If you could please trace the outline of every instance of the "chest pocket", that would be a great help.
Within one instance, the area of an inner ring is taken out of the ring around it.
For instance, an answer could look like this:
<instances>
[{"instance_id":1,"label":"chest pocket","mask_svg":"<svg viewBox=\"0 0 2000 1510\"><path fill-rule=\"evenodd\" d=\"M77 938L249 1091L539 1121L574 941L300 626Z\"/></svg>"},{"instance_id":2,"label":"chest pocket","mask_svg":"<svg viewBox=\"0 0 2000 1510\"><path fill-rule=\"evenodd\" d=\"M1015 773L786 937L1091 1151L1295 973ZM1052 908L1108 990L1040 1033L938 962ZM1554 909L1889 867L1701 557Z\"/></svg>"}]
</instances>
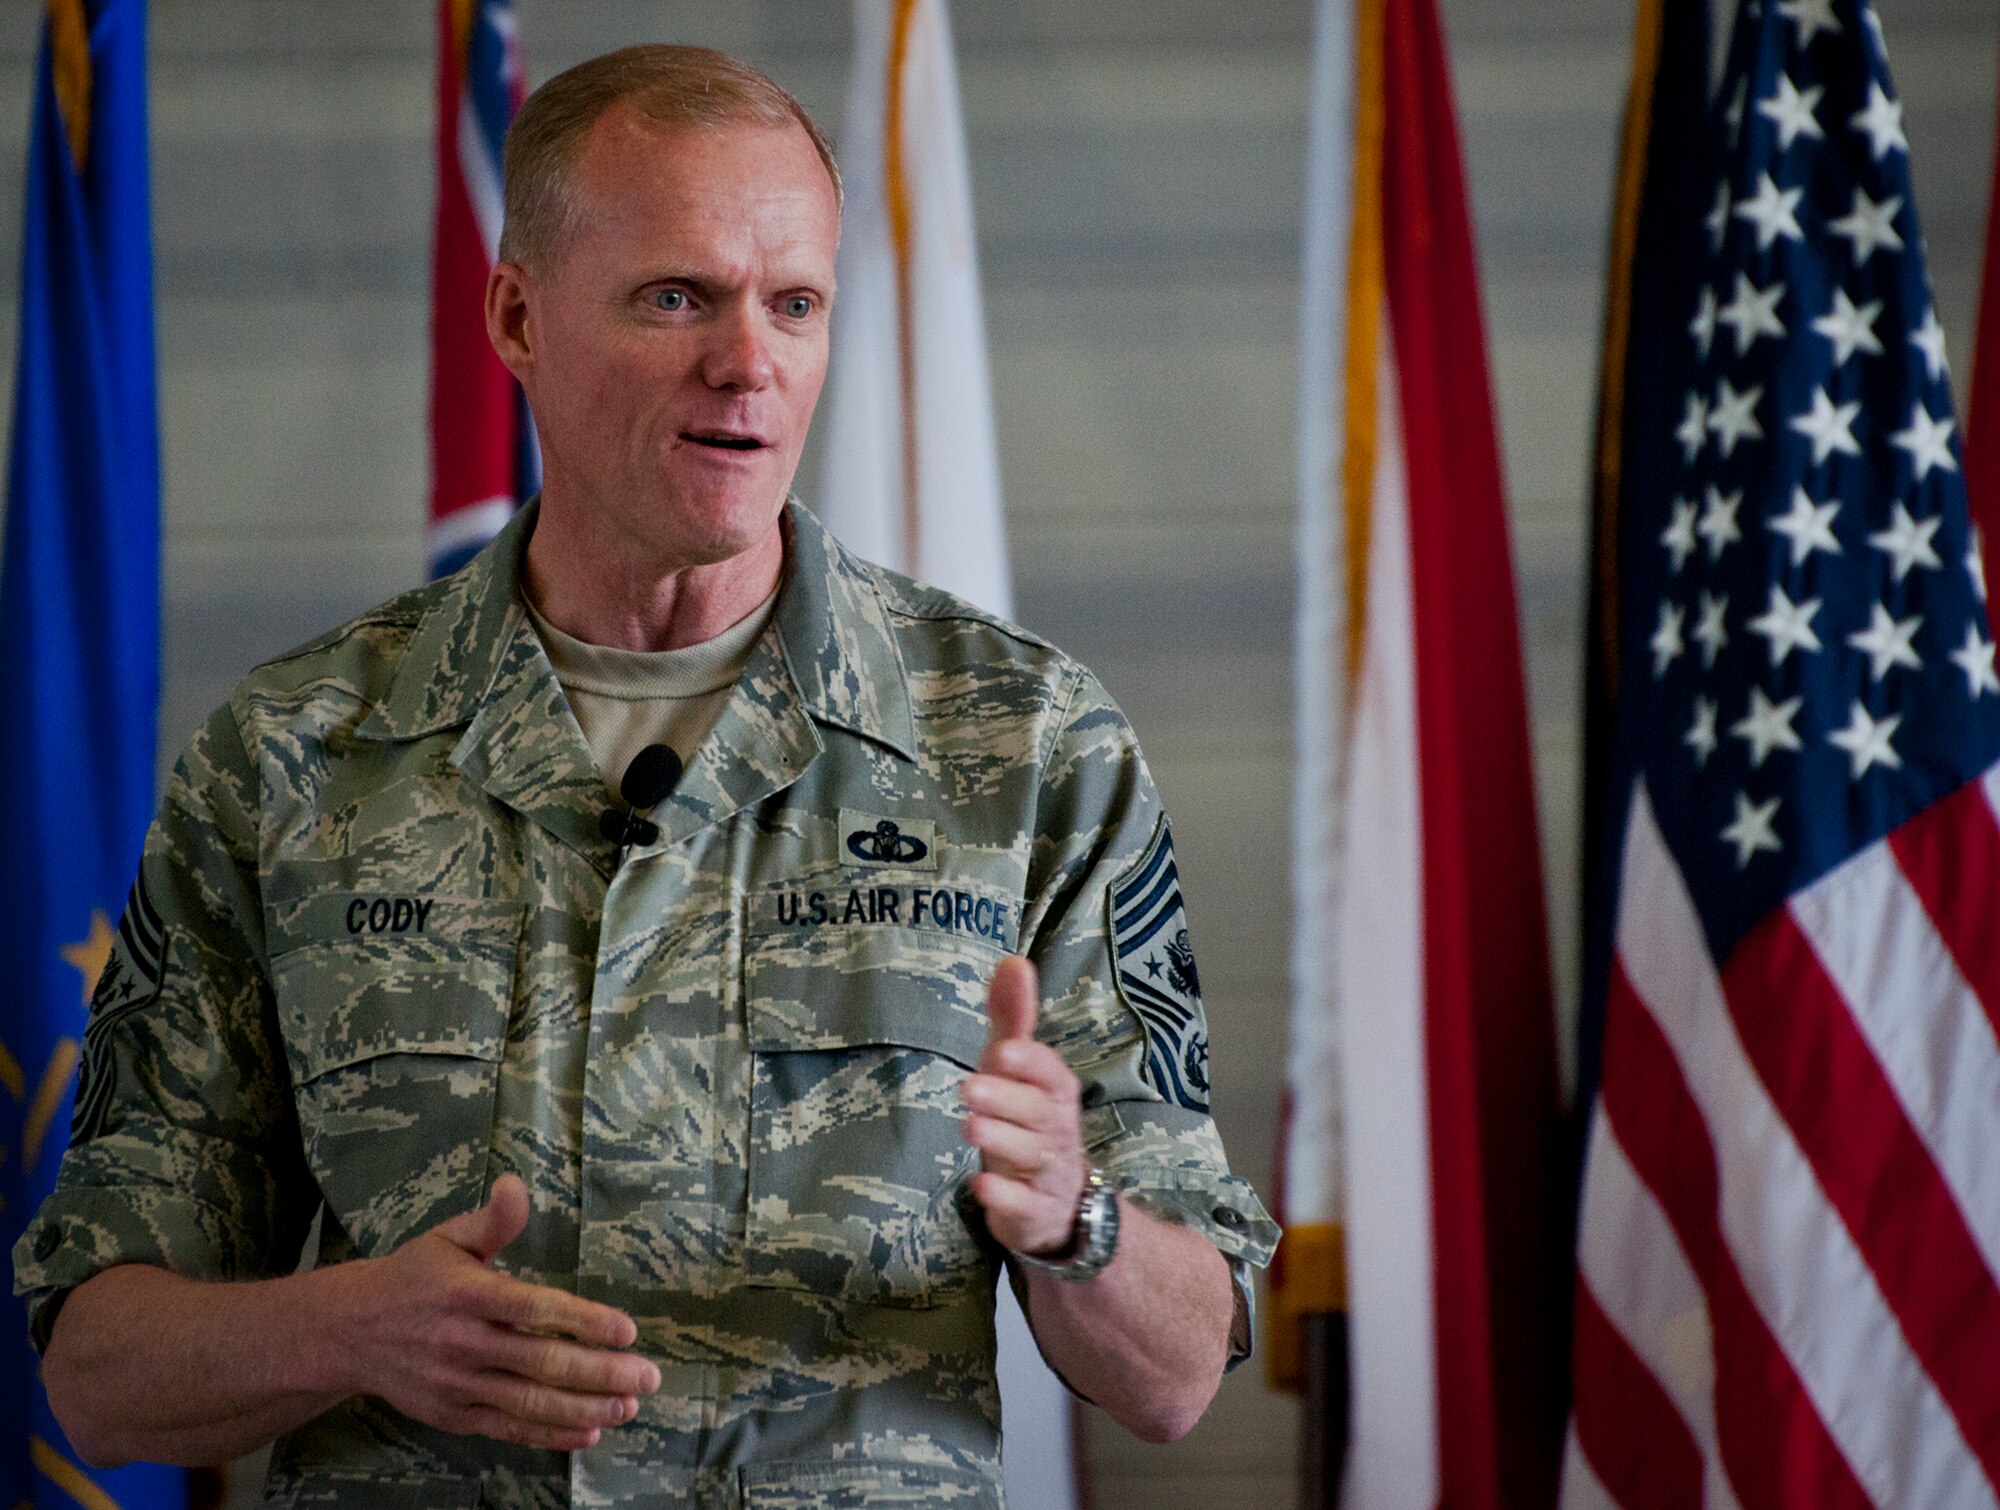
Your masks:
<instances>
[{"instance_id":1,"label":"chest pocket","mask_svg":"<svg viewBox=\"0 0 2000 1510\"><path fill-rule=\"evenodd\" d=\"M833 905L817 923L810 904L780 888L750 897L745 946L745 993L752 1066L746 1236L747 1284L836 1295L864 1303L920 1307L944 1304L984 1278L990 1262L961 1210L977 1157L960 1135L960 1084L980 1058L987 1036L985 984L1006 949L1006 931L939 924L934 909L911 923L907 906L892 922L879 905L873 922ZM981 918L1004 906L997 891L981 890Z\"/></svg>"},{"instance_id":2,"label":"chest pocket","mask_svg":"<svg viewBox=\"0 0 2000 1510\"><path fill-rule=\"evenodd\" d=\"M365 1257L377 1255L483 1199L499 1069L509 1016L522 912L518 904L466 898L397 899L359 893L318 895L277 912L273 920L274 985L307 1158L330 1208Z\"/></svg>"}]
</instances>

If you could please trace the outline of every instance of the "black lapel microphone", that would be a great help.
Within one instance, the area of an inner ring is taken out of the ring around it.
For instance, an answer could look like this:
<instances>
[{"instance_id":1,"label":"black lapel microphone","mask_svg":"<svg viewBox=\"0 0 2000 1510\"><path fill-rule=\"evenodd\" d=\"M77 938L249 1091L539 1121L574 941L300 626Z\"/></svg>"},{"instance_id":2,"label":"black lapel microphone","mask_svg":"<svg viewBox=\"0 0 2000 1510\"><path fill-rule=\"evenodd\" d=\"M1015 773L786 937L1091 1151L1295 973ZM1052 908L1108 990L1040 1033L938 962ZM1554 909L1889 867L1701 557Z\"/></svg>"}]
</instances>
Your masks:
<instances>
[{"instance_id":1,"label":"black lapel microphone","mask_svg":"<svg viewBox=\"0 0 2000 1510\"><path fill-rule=\"evenodd\" d=\"M600 833L621 850L631 845L651 845L661 837L658 826L638 814L655 806L671 792L683 774L683 761L672 748L658 743L647 745L636 754L620 781L619 794L627 809L622 813L615 807L607 807L600 816Z\"/></svg>"}]
</instances>

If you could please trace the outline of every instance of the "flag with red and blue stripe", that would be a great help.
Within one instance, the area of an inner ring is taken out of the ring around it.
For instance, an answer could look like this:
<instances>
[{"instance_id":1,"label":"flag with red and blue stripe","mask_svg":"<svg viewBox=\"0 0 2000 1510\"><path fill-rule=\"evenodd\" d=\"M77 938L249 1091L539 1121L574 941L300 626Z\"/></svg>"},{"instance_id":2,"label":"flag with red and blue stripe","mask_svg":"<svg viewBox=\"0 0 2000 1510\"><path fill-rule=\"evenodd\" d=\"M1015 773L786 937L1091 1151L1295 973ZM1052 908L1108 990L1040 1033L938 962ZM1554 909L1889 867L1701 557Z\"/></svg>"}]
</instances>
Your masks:
<instances>
[{"instance_id":1,"label":"flag with red and blue stripe","mask_svg":"<svg viewBox=\"0 0 2000 1510\"><path fill-rule=\"evenodd\" d=\"M488 343L484 320L484 290L497 254L502 218L502 148L507 128L526 91L513 0L441 0L439 14L437 186L433 272L431 397L429 418L431 467L426 557L433 578L455 571L483 546L540 485L539 453L524 396Z\"/></svg>"}]
</instances>

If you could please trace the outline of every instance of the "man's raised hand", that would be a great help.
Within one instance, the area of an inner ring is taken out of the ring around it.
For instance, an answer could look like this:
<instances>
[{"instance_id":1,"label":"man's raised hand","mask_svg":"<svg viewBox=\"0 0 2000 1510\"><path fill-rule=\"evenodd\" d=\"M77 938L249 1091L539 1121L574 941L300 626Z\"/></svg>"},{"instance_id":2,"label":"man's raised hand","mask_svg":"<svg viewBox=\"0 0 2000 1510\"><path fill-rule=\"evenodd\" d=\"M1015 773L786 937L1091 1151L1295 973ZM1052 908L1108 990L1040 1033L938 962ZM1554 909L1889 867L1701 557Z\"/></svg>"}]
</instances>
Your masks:
<instances>
[{"instance_id":1,"label":"man's raised hand","mask_svg":"<svg viewBox=\"0 0 2000 1510\"><path fill-rule=\"evenodd\" d=\"M1038 1008L1036 971L1025 958L1008 957L996 968L988 992L989 1038L977 1071L964 1082L962 1095L969 1114L962 1123L963 1137L981 1153L982 1171L972 1181L972 1191L983 1206L990 1231L1007 1249L1040 1257L1058 1253L1070 1244L1087 1171L1081 1136L1080 1081L1054 1049L1034 1039Z\"/></svg>"},{"instance_id":2,"label":"man's raised hand","mask_svg":"<svg viewBox=\"0 0 2000 1510\"><path fill-rule=\"evenodd\" d=\"M653 1363L628 1351L638 1336L634 1320L616 1309L493 1271L493 1258L523 1231L530 1213L526 1185L509 1174L495 1182L486 1205L411 1239L382 1259L342 1265L326 1272L344 1285L353 1391L380 1396L405 1414L436 1428L564 1452L594 1446L603 1430L635 1418L639 1397L658 1389L661 1375Z\"/></svg>"}]
</instances>

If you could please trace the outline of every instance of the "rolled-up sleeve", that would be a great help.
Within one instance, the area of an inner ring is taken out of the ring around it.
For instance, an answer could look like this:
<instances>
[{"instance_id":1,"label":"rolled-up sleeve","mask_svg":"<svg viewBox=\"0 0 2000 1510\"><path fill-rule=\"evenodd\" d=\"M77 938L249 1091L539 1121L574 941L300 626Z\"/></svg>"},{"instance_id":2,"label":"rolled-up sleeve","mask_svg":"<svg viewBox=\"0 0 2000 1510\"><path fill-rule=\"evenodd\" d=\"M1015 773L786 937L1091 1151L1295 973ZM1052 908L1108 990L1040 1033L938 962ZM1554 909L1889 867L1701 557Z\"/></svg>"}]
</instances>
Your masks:
<instances>
[{"instance_id":1,"label":"rolled-up sleeve","mask_svg":"<svg viewBox=\"0 0 2000 1510\"><path fill-rule=\"evenodd\" d=\"M127 1263L153 1264L194 1279L248 1279L291 1269L319 1199L303 1159L266 969L257 863L257 777L230 707L216 713L179 760L151 829L108 964L99 978L87 1023L71 1138L52 1191L13 1249L16 1292L26 1298L35 1346L45 1347L60 1301L69 1290L108 1268Z\"/></svg>"},{"instance_id":2,"label":"rolled-up sleeve","mask_svg":"<svg viewBox=\"0 0 2000 1510\"><path fill-rule=\"evenodd\" d=\"M1128 722L1095 678L1079 670L1071 684L1045 760L1030 859L1029 900L1021 937L1039 972L1043 1008L1037 1035L1057 1049L1082 1080L1086 1150L1129 1199L1155 1216L1200 1233L1227 1258L1238 1295L1229 1355L1232 1368L1250 1354L1254 1300L1248 1269L1269 1263L1279 1232L1249 1183L1232 1173L1210 1113L1208 1027L1169 823Z\"/></svg>"}]
</instances>

